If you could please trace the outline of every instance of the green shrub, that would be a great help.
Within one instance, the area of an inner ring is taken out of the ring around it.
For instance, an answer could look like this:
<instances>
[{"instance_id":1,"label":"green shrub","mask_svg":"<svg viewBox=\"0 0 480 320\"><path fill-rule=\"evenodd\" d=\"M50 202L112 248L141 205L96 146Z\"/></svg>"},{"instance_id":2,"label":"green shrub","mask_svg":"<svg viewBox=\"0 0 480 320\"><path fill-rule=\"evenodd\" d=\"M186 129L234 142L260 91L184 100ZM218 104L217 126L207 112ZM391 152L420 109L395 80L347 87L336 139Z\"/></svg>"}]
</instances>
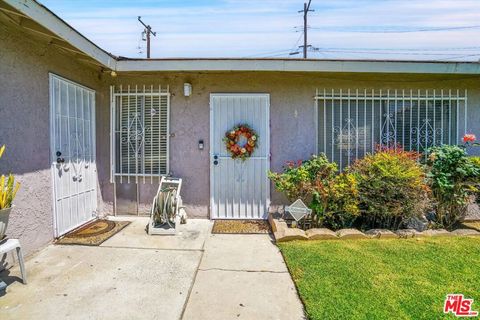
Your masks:
<instances>
[{"instance_id":1,"label":"green shrub","mask_svg":"<svg viewBox=\"0 0 480 320\"><path fill-rule=\"evenodd\" d=\"M477 181L476 185L476 189L474 192L475 197L475 201L479 206L480 204L480 181ZM470 157L469 159L473 164L473 165L477 167L480 172L480 156L473 156L475 157Z\"/></svg>"},{"instance_id":2,"label":"green shrub","mask_svg":"<svg viewBox=\"0 0 480 320\"><path fill-rule=\"evenodd\" d=\"M364 228L382 228L399 229L409 218L420 216L426 208L428 188L425 182L425 175L423 169L417 161L418 153L405 151L400 148L395 149L381 149L373 154L368 154L365 158L357 160L349 170L356 177L360 203L362 222Z\"/></svg>"},{"instance_id":3,"label":"green shrub","mask_svg":"<svg viewBox=\"0 0 480 320\"><path fill-rule=\"evenodd\" d=\"M458 146L444 145L437 147L431 148L428 152L426 163L429 169L428 175L430 187L435 201L435 223L439 226L449 229L453 227L457 222L462 221L467 213L467 208L469 200L470 194L477 191L476 185L480 176L480 167L476 159L468 157L466 150L463 146Z\"/></svg>"},{"instance_id":4,"label":"green shrub","mask_svg":"<svg viewBox=\"0 0 480 320\"><path fill-rule=\"evenodd\" d=\"M276 190L282 193L292 202L300 198L308 205L312 200L313 187L316 181L321 180L327 181L333 178L338 170L337 165L328 161L327 157L323 154L316 156L312 156L311 160L303 161L300 160L295 163L294 161L289 161L284 167L283 173L269 172L268 176L274 183Z\"/></svg>"},{"instance_id":5,"label":"green shrub","mask_svg":"<svg viewBox=\"0 0 480 320\"><path fill-rule=\"evenodd\" d=\"M312 208L316 214L316 218L320 226L327 227L336 230L342 228L351 227L358 217L360 212L359 207L357 183L354 175L349 173L341 173L325 183L321 181L317 181L313 193Z\"/></svg>"},{"instance_id":6,"label":"green shrub","mask_svg":"<svg viewBox=\"0 0 480 320\"><path fill-rule=\"evenodd\" d=\"M356 189L356 182L352 174L337 174L338 168L336 164L330 162L323 153L318 156L314 156L309 160L303 162L299 161L296 163L289 161L285 167L283 173L279 173L269 172L269 177L274 183L276 189L281 192L292 202L297 199L301 199L313 210L314 214L312 220L314 226L318 225L336 229L350 226L358 215L358 199Z\"/></svg>"}]
</instances>

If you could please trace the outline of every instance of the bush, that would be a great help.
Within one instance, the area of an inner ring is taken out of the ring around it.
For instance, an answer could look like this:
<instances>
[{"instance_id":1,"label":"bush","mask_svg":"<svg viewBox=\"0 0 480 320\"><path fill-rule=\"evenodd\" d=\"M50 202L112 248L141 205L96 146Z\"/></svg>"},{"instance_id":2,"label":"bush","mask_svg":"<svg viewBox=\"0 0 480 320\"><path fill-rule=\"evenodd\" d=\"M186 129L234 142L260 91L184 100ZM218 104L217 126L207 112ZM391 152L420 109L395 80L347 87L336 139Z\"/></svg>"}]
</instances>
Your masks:
<instances>
[{"instance_id":1,"label":"bush","mask_svg":"<svg viewBox=\"0 0 480 320\"><path fill-rule=\"evenodd\" d=\"M357 182L354 175L349 173L341 173L325 183L318 181L315 186L313 194L312 208L316 214L316 218L319 225L335 230L352 226L352 225L358 217L360 212L359 209Z\"/></svg>"},{"instance_id":2,"label":"bush","mask_svg":"<svg viewBox=\"0 0 480 320\"><path fill-rule=\"evenodd\" d=\"M409 218L421 216L424 211L427 201L428 188L425 182L425 175L423 169L417 161L419 154L415 152L407 152L399 147L395 149L380 149L374 154L368 154L365 158L357 160L349 170L356 177L360 203L362 222L364 228L384 228L397 229L404 225Z\"/></svg>"},{"instance_id":3,"label":"bush","mask_svg":"<svg viewBox=\"0 0 480 320\"><path fill-rule=\"evenodd\" d=\"M327 181L333 179L333 178L338 170L337 165L328 161L327 157L323 154L316 156L312 156L311 160L303 161L300 160L296 162L292 161L287 162L283 169L283 173L269 172L268 176L273 182L277 190L281 192L292 202L297 199L301 199L307 204L311 203L312 199L313 186L315 185L316 181Z\"/></svg>"},{"instance_id":4,"label":"bush","mask_svg":"<svg viewBox=\"0 0 480 320\"><path fill-rule=\"evenodd\" d=\"M477 181L476 185L476 189L477 189L474 193L475 199L475 203L476 201L477 205L480 205L480 181ZM473 165L477 167L480 172L480 157L478 156L474 156L476 157L471 157L469 158Z\"/></svg>"},{"instance_id":5,"label":"bush","mask_svg":"<svg viewBox=\"0 0 480 320\"><path fill-rule=\"evenodd\" d=\"M456 223L462 221L466 215L470 194L477 191L476 185L480 176L480 167L477 160L468 157L465 147L459 146L444 145L437 147L431 148L428 152L426 163L429 169L428 178L435 202L436 214L435 212L434 220L437 225L448 229L452 228Z\"/></svg>"},{"instance_id":6,"label":"bush","mask_svg":"<svg viewBox=\"0 0 480 320\"><path fill-rule=\"evenodd\" d=\"M306 161L288 162L284 169L283 173L278 173L270 172L269 177L274 183L276 189L281 192L292 202L300 198L313 210L313 225L319 225L336 229L350 226L358 215L358 201L356 187L356 182L353 175L349 174L337 174L338 168L336 164L330 162L323 153Z\"/></svg>"}]
</instances>

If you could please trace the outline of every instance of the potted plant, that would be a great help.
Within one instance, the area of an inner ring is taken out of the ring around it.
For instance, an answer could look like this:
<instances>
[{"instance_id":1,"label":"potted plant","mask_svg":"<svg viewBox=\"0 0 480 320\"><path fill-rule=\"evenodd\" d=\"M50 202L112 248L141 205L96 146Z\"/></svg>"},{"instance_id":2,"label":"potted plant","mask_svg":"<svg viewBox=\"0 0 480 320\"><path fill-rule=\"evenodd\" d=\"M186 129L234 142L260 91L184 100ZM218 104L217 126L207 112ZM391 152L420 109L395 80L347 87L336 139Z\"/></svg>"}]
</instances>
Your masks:
<instances>
[{"instance_id":1,"label":"potted plant","mask_svg":"<svg viewBox=\"0 0 480 320\"><path fill-rule=\"evenodd\" d=\"M7 178L4 174L0 176L0 241L4 238L8 223L10 213L13 208L14 207L12 203L18 190L20 186L19 182L15 183L14 175L9 174ZM1 158L5 149L5 144L0 149L0 158Z\"/></svg>"}]
</instances>

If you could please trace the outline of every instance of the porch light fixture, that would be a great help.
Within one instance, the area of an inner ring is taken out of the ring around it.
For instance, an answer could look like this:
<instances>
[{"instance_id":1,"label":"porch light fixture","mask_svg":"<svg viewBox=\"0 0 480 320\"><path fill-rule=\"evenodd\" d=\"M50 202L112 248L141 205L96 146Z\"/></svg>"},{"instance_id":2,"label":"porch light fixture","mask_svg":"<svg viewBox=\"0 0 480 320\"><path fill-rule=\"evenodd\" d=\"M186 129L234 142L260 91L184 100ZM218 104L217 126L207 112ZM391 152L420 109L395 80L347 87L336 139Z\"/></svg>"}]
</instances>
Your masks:
<instances>
[{"instance_id":1,"label":"porch light fixture","mask_svg":"<svg viewBox=\"0 0 480 320\"><path fill-rule=\"evenodd\" d=\"M191 96L192 92L192 85L189 83L184 83L184 96L187 97Z\"/></svg>"}]
</instances>

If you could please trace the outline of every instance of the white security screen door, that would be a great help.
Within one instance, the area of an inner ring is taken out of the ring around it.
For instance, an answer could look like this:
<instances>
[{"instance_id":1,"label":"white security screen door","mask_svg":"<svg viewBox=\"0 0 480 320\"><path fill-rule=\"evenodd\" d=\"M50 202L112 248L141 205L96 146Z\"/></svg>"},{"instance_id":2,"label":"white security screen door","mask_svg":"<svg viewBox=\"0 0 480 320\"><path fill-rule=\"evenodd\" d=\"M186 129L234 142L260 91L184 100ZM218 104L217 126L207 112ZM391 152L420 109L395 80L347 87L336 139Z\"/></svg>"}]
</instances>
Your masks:
<instances>
[{"instance_id":1,"label":"white security screen door","mask_svg":"<svg viewBox=\"0 0 480 320\"><path fill-rule=\"evenodd\" d=\"M211 177L211 219L266 219L269 205L269 183L267 175L269 168L269 94L211 94L210 101L211 125L210 147ZM252 156L243 161L238 159L233 160L227 151L223 140L225 133L239 124L247 124L258 133L258 144Z\"/></svg>"},{"instance_id":2,"label":"white security screen door","mask_svg":"<svg viewBox=\"0 0 480 320\"><path fill-rule=\"evenodd\" d=\"M51 161L53 184L55 235L57 237L91 220L96 216L97 204L97 192L96 188L97 176L95 153L95 92L92 90L50 73L51 146Z\"/></svg>"}]
</instances>

